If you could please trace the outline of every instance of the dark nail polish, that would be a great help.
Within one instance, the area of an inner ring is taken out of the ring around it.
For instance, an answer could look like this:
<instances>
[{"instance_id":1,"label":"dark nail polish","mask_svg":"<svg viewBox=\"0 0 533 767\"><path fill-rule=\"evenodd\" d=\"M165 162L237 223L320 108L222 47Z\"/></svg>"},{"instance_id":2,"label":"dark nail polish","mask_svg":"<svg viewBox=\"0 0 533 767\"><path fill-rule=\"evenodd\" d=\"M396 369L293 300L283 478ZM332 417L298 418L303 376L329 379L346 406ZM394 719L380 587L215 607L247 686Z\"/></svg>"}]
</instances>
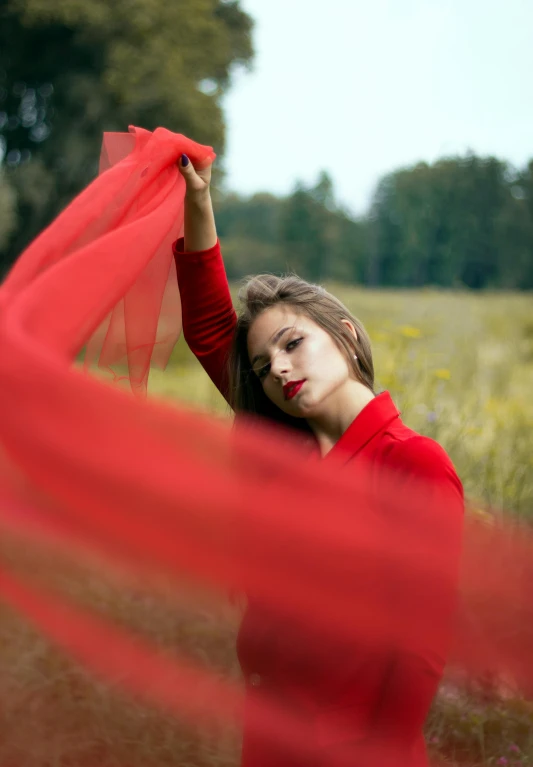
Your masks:
<instances>
[{"instance_id":1,"label":"dark nail polish","mask_svg":"<svg viewBox=\"0 0 533 767\"><path fill-rule=\"evenodd\" d=\"M182 154L181 158L183 167L186 167L189 163L190 162L188 157L186 154Z\"/></svg>"}]
</instances>

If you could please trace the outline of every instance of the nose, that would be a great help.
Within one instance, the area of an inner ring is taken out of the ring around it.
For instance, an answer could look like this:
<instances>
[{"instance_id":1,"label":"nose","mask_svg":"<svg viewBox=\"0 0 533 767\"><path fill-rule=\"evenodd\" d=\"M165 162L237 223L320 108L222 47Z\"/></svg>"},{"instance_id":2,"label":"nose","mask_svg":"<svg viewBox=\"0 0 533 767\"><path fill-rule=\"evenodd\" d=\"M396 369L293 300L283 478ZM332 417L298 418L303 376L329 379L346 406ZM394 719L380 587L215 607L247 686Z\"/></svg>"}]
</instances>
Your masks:
<instances>
[{"instance_id":1,"label":"nose","mask_svg":"<svg viewBox=\"0 0 533 767\"><path fill-rule=\"evenodd\" d=\"M271 372L275 378L280 378L287 375L290 371L291 367L287 355L282 352L278 352L278 354L276 354L271 362Z\"/></svg>"}]
</instances>

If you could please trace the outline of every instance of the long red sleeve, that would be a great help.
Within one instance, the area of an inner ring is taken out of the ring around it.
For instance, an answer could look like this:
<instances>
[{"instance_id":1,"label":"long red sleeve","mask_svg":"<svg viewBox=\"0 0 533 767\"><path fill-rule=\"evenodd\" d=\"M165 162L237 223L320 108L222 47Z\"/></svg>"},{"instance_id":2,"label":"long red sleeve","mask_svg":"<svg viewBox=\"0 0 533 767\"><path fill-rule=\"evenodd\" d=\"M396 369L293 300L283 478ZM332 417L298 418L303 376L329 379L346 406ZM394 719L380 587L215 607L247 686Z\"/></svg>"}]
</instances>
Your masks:
<instances>
[{"instance_id":1,"label":"long red sleeve","mask_svg":"<svg viewBox=\"0 0 533 767\"><path fill-rule=\"evenodd\" d=\"M182 238L173 245L182 306L183 331L186 342L220 392L228 400L228 385L227 362L237 319L230 293L219 242L210 250L195 252L184 252Z\"/></svg>"}]
</instances>

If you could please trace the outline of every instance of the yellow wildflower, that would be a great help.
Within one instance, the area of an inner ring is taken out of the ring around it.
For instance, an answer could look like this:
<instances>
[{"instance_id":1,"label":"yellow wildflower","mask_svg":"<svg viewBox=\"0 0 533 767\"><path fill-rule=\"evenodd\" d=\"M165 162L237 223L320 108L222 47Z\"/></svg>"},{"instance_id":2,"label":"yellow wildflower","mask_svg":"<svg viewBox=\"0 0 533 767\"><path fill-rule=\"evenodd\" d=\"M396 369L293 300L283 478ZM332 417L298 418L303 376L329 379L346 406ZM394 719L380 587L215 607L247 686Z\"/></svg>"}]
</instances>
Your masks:
<instances>
[{"instance_id":1,"label":"yellow wildflower","mask_svg":"<svg viewBox=\"0 0 533 767\"><path fill-rule=\"evenodd\" d=\"M420 329L413 326L406 325L399 328L400 332L404 337L411 338L417 338L421 337L422 333Z\"/></svg>"}]
</instances>

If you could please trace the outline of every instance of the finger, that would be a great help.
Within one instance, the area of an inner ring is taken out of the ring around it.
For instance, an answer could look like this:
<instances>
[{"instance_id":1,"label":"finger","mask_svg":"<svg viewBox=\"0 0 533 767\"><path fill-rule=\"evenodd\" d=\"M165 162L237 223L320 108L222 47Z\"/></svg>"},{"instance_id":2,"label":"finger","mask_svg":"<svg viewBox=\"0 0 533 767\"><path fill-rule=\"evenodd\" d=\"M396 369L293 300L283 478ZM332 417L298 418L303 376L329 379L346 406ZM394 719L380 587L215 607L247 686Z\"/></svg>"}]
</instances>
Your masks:
<instances>
[{"instance_id":1,"label":"finger","mask_svg":"<svg viewBox=\"0 0 533 767\"><path fill-rule=\"evenodd\" d=\"M197 174L192 163L189 158L186 154L182 154L178 162L178 167L180 172L185 179L187 185L189 185L193 180L198 178Z\"/></svg>"}]
</instances>

